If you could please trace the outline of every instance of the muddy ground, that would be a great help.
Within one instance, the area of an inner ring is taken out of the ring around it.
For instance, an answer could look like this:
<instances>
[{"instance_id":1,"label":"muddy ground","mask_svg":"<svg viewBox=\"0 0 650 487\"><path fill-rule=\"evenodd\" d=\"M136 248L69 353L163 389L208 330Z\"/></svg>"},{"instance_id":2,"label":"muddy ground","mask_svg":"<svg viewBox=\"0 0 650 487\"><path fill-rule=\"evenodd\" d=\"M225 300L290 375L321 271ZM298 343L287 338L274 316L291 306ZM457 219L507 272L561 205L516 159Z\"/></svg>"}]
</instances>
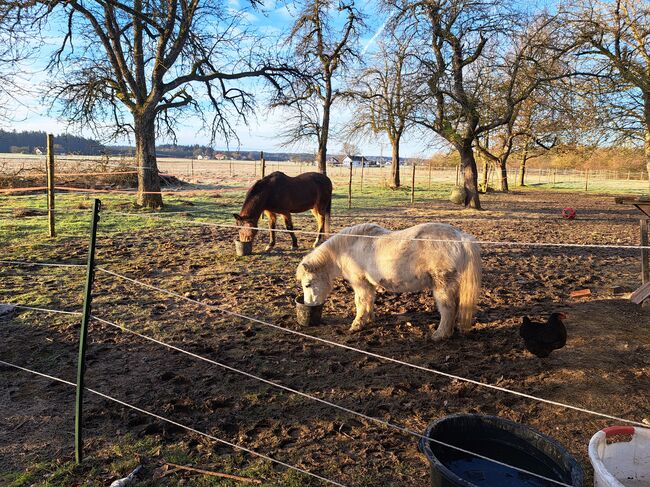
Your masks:
<instances>
[{"instance_id":1,"label":"muddy ground","mask_svg":"<svg viewBox=\"0 0 650 487\"><path fill-rule=\"evenodd\" d=\"M415 364L636 421L650 421L650 311L630 303L625 296L640 284L638 251L598 249L483 245L484 280L476 327L467 335L435 344L427 340L428 326L439 319L431 293L378 295L376 324L356 335L347 331L354 314L353 295L346 283L338 283L324 310L324 324L300 330L306 333ZM421 432L430 421L449 414L467 412L496 415L525 423L557 439L581 462L589 482L591 471L585 449L592 434L613 421L464 383L303 338L150 290L98 272L93 314L192 352L375 417ZM417 439L167 349L94 321L89 332L87 385L102 392L347 485L427 485L427 461L417 450ZM294 279L295 266L307 251L308 241L301 237L302 251L289 251L289 237L280 235L276 251L238 259L234 254L232 230L175 225L163 231L150 229L99 237L98 265L207 303L296 330L292 301L300 289ZM509 195L485 195L485 212L461 212L442 200L401 208L359 209L334 215L334 228L369 220L396 229L427 220L449 222L483 240L638 245L638 215L632 209L613 204L613 197L515 191ZM27 469L36 462L72 457L74 389L0 366L0 472ZM196 466L223 466L227 460L242 470L253 458L91 395L86 403L87 455L126 438L154 438L160 445L180 441ZM79 325L76 317L22 311L0 320L2 359L74 381ZM77 311L81 302L82 270L0 268L0 301L36 302L44 306ZM526 352L517 330L524 314L542 321L555 309L567 312L568 345L542 361ZM33 250L31 259L84 260L85 242L71 241L64 245ZM78 485L103 485L125 473L107 462L103 468L77 472ZM197 477L178 474L146 485L201 485ZM163 460L151 455L137 459L145 465L144 480L150 479ZM578 208L576 221L563 220L558 214L565 205ZM571 291L590 289L586 298L570 298ZM3 250L7 258L20 258L20 248ZM297 219L298 227L313 229L312 220ZM294 485L311 485L305 479Z\"/></svg>"}]
</instances>

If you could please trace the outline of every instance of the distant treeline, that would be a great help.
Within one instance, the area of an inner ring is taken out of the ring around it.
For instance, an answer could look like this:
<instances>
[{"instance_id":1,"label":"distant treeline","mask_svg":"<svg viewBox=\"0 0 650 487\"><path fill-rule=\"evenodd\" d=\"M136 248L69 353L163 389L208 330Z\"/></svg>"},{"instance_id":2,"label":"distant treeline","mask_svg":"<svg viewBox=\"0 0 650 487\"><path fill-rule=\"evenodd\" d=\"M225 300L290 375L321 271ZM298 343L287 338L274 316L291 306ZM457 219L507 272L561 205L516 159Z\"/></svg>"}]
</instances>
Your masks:
<instances>
[{"instance_id":1,"label":"distant treeline","mask_svg":"<svg viewBox=\"0 0 650 487\"><path fill-rule=\"evenodd\" d=\"M218 150L210 147L199 145L181 145L161 144L156 146L156 153L158 157L189 158L223 159L242 160L260 160L261 156L261 151L238 151ZM313 161L315 155L307 153L264 152L264 156L267 161L285 161L289 160L302 161ZM114 155L132 155L134 152L134 147L130 146L107 146L106 151Z\"/></svg>"},{"instance_id":2,"label":"distant treeline","mask_svg":"<svg viewBox=\"0 0 650 487\"><path fill-rule=\"evenodd\" d=\"M40 152L46 153L47 136L46 132L34 131L23 131L21 132L0 130L0 153L17 153L32 154ZM55 153L62 154L61 153L91 155L99 155L105 152L104 146L95 140L77 136L63 134L54 136L54 145Z\"/></svg>"}]
</instances>

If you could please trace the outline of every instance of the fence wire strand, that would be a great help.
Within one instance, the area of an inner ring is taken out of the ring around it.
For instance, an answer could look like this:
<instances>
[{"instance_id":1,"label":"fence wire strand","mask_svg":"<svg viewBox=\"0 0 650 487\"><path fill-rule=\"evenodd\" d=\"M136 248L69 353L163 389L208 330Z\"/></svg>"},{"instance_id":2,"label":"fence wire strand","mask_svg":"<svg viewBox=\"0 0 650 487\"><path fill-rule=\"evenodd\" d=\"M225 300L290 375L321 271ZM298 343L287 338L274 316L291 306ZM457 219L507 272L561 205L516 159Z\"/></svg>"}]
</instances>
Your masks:
<instances>
[{"instance_id":1,"label":"fence wire strand","mask_svg":"<svg viewBox=\"0 0 650 487\"><path fill-rule=\"evenodd\" d=\"M566 487L572 487L567 484L527 470L491 458L427 436L401 425L365 414L332 402L261 377L256 375L175 346L105 319L92 315L92 319L98 322L117 329L123 332L127 332L145 340L205 362L222 368L276 388L298 395L312 401L317 402L387 428L399 431L407 434L468 455L485 460L530 476L536 477L554 484ZM81 315L81 312L71 312L20 305L15 305L16 308L41 311L45 312Z\"/></svg>"},{"instance_id":2,"label":"fence wire strand","mask_svg":"<svg viewBox=\"0 0 650 487\"><path fill-rule=\"evenodd\" d=\"M389 234L383 235L372 235L340 233L324 233L302 230L272 229L265 227L247 227L247 229L268 232L298 234L314 236L323 235L327 237L339 236L349 238L361 238L406 241L414 241L438 243L475 243L481 245L524 247L577 248L598 249L639 250L650 250L650 246L636 245L590 244L539 242L526 242L479 240L465 241L449 239L409 238L394 237ZM165 218L155 215L143 213L107 211L107 214L126 216L137 216L154 219L166 222L183 223L190 225L195 225L239 230L243 228L234 224L224 224L189 220L185 219Z\"/></svg>"},{"instance_id":3,"label":"fence wire strand","mask_svg":"<svg viewBox=\"0 0 650 487\"><path fill-rule=\"evenodd\" d=\"M347 486L296 466L286 463L250 449L198 430L178 422L141 408L88 387L84 387L84 390L101 397L154 418L160 420L223 444L285 467L302 473L330 484L342 487L347 487ZM56 377L0 360L0 364L10 367L68 385L76 387L75 383Z\"/></svg>"},{"instance_id":4,"label":"fence wire strand","mask_svg":"<svg viewBox=\"0 0 650 487\"><path fill-rule=\"evenodd\" d=\"M491 458L424 435L418 432L403 426L371 416L303 392L270 380L265 379L256 375L177 347L130 329L124 326L105 320L93 315L92 318L99 322L132 334L141 338L205 362L214 365L274 387L339 410L385 427L396 430L456 451L473 456L510 469L562 486L571 487L567 484L544 476Z\"/></svg>"},{"instance_id":5,"label":"fence wire strand","mask_svg":"<svg viewBox=\"0 0 650 487\"><path fill-rule=\"evenodd\" d=\"M4 260L0 260L0 264L23 266L51 267L87 267L83 264L61 263L52 263L38 262L20 261Z\"/></svg>"},{"instance_id":6,"label":"fence wire strand","mask_svg":"<svg viewBox=\"0 0 650 487\"><path fill-rule=\"evenodd\" d=\"M492 384L471 379L427 367L421 366L340 343L308 334L249 316L196 300L172 291L143 282L103 268L98 266L97 270L140 286L172 296L200 306L206 307L223 313L232 316L298 336L379 359L429 373L472 384L477 386L494 390L548 404L608 419L644 427L648 426L640 422L619 417L556 401L550 400Z\"/></svg>"}]
</instances>

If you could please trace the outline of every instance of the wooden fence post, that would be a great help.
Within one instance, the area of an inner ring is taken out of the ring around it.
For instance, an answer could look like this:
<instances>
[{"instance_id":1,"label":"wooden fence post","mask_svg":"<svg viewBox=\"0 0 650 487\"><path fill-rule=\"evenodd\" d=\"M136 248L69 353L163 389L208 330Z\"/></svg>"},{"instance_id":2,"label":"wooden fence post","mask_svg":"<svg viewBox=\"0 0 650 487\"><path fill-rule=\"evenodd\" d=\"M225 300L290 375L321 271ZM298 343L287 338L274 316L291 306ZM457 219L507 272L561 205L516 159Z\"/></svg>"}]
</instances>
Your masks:
<instances>
[{"instance_id":1,"label":"wooden fence post","mask_svg":"<svg viewBox=\"0 0 650 487\"><path fill-rule=\"evenodd\" d=\"M456 168L456 186L460 185L459 184L460 172L460 163Z\"/></svg>"},{"instance_id":2,"label":"wooden fence post","mask_svg":"<svg viewBox=\"0 0 650 487\"><path fill-rule=\"evenodd\" d=\"M261 174L261 178L263 178L265 177L266 161L265 163L264 153L265 152L261 151Z\"/></svg>"},{"instance_id":3,"label":"wooden fence post","mask_svg":"<svg viewBox=\"0 0 650 487\"><path fill-rule=\"evenodd\" d=\"M363 156L362 155L361 163L361 167L360 186L360 192L363 193L363 184L364 172L365 160Z\"/></svg>"},{"instance_id":4,"label":"wooden fence post","mask_svg":"<svg viewBox=\"0 0 650 487\"><path fill-rule=\"evenodd\" d=\"M83 420L82 416L83 412L83 398L85 366L85 359L88 324L91 318L92 286L93 288L95 269L95 253L97 226L99 219L99 215L101 208L101 200L95 199L93 204L90 241L87 261L86 278L82 318L80 333L79 348L77 367L76 400L75 407L75 459L77 464L81 463L83 459Z\"/></svg>"},{"instance_id":5,"label":"wooden fence post","mask_svg":"<svg viewBox=\"0 0 650 487\"><path fill-rule=\"evenodd\" d=\"M415 177L416 165L415 161L412 161L412 177L411 196L411 203L414 203L415 197L414 192L415 194Z\"/></svg>"},{"instance_id":6,"label":"wooden fence post","mask_svg":"<svg viewBox=\"0 0 650 487\"><path fill-rule=\"evenodd\" d=\"M585 192L589 191L588 190L589 174L589 169L586 169L585 172Z\"/></svg>"},{"instance_id":7,"label":"wooden fence post","mask_svg":"<svg viewBox=\"0 0 650 487\"><path fill-rule=\"evenodd\" d=\"M428 189L430 192L431 188L431 184L432 168L432 161L430 158L429 162L428 181Z\"/></svg>"},{"instance_id":8,"label":"wooden fence post","mask_svg":"<svg viewBox=\"0 0 650 487\"><path fill-rule=\"evenodd\" d=\"M48 133L47 138L47 201L48 215L49 237L55 237L56 233L55 228L55 198L54 165L54 158L53 135Z\"/></svg>"},{"instance_id":9,"label":"wooden fence post","mask_svg":"<svg viewBox=\"0 0 650 487\"><path fill-rule=\"evenodd\" d=\"M349 177L348 192L348 209L351 209L352 193L352 189L353 169L353 162L351 159L350 161Z\"/></svg>"},{"instance_id":10,"label":"wooden fence post","mask_svg":"<svg viewBox=\"0 0 650 487\"><path fill-rule=\"evenodd\" d=\"M646 249L641 249L641 263L642 285L650 281L650 250ZM649 225L650 219L646 218L640 220L640 244L645 247L649 245L649 239L648 235Z\"/></svg>"}]
</instances>

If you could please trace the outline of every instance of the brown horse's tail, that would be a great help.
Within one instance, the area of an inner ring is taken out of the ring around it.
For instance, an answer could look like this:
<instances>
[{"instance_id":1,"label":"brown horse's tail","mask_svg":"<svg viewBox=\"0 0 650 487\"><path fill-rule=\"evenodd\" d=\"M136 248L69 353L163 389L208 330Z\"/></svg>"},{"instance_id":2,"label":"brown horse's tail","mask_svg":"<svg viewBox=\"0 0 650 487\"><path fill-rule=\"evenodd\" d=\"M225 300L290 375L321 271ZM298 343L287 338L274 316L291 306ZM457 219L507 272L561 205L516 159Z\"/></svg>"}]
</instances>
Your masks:
<instances>
[{"instance_id":1,"label":"brown horse's tail","mask_svg":"<svg viewBox=\"0 0 650 487\"><path fill-rule=\"evenodd\" d=\"M329 190L327 196L327 200L325 208L324 222L324 226L325 238L326 240L328 238L331 231L331 218L332 196L332 192L333 190L331 182L328 178L329 184Z\"/></svg>"},{"instance_id":2,"label":"brown horse's tail","mask_svg":"<svg viewBox=\"0 0 650 487\"><path fill-rule=\"evenodd\" d=\"M326 212L324 216L324 226L325 238L328 238L331 231L331 199L326 209Z\"/></svg>"}]
</instances>

